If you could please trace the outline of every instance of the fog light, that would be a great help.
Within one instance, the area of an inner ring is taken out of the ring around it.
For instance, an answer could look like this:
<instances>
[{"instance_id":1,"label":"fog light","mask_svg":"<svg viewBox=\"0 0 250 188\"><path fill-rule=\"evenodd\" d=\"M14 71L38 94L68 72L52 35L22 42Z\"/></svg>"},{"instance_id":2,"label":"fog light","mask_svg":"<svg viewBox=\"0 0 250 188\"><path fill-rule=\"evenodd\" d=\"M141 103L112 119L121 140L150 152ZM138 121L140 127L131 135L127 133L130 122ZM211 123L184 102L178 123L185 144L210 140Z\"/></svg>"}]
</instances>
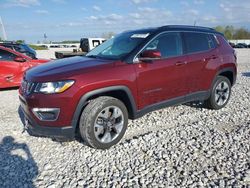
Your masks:
<instances>
[{"instance_id":1,"label":"fog light","mask_svg":"<svg viewBox=\"0 0 250 188\"><path fill-rule=\"evenodd\" d=\"M56 121L59 115L60 111L60 109L58 108L33 108L32 110L34 114L39 120L44 121Z\"/></svg>"}]
</instances>

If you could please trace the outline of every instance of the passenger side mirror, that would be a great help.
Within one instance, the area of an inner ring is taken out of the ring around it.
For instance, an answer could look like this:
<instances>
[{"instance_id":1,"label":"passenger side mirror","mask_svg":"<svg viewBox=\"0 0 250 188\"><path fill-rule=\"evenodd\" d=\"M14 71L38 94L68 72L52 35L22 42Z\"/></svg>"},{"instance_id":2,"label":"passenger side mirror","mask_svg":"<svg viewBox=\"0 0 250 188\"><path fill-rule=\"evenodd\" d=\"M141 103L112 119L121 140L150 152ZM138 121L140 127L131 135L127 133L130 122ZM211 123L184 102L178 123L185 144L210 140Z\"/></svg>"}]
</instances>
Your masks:
<instances>
[{"instance_id":1,"label":"passenger side mirror","mask_svg":"<svg viewBox=\"0 0 250 188\"><path fill-rule=\"evenodd\" d=\"M141 53L139 58L137 59L140 61L144 62L148 62L150 63L154 60L160 59L161 57L161 52L157 50L147 50Z\"/></svg>"},{"instance_id":2,"label":"passenger side mirror","mask_svg":"<svg viewBox=\"0 0 250 188\"><path fill-rule=\"evenodd\" d=\"M15 60L13 61L20 62L26 62L26 59L22 57L17 57L13 59Z\"/></svg>"}]
</instances>

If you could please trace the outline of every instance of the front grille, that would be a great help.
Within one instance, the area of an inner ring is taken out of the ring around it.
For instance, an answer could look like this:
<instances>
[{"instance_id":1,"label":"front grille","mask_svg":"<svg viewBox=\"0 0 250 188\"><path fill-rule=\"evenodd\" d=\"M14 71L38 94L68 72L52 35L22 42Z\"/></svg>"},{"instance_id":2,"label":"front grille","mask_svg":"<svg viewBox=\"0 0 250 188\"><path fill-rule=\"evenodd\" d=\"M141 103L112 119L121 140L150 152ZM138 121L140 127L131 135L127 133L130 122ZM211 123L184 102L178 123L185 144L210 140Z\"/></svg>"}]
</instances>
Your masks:
<instances>
[{"instance_id":1,"label":"front grille","mask_svg":"<svg viewBox=\"0 0 250 188\"><path fill-rule=\"evenodd\" d=\"M23 94L28 95L32 92L35 84L31 82L25 81L27 80L23 80L21 84L21 87Z\"/></svg>"}]
</instances>

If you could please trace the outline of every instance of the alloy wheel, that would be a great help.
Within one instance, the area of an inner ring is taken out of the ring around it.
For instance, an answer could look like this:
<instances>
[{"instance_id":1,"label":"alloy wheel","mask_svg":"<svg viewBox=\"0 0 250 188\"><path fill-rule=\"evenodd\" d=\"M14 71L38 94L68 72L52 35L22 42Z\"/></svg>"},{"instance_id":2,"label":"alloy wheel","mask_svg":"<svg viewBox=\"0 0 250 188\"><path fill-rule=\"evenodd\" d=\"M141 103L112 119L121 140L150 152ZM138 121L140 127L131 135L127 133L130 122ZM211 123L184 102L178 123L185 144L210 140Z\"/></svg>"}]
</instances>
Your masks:
<instances>
[{"instance_id":1,"label":"alloy wheel","mask_svg":"<svg viewBox=\"0 0 250 188\"><path fill-rule=\"evenodd\" d=\"M110 106L105 108L98 114L94 123L94 133L97 140L102 143L109 143L116 139L118 137L122 130L124 125L124 116L122 111L119 107L115 106Z\"/></svg>"},{"instance_id":2,"label":"alloy wheel","mask_svg":"<svg viewBox=\"0 0 250 188\"><path fill-rule=\"evenodd\" d=\"M217 105L221 106L225 104L229 98L230 90L228 83L224 81L220 82L216 87L215 92L215 101Z\"/></svg>"}]
</instances>

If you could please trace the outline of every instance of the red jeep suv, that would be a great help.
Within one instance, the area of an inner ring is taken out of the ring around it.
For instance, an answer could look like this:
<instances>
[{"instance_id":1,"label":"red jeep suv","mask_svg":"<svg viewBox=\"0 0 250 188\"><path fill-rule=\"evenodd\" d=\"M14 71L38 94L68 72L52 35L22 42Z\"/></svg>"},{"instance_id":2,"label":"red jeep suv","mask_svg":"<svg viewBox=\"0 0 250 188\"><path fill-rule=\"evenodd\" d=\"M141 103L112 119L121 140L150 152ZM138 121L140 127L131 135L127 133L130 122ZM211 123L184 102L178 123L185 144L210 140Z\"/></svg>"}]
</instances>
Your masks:
<instances>
[{"instance_id":1,"label":"red jeep suv","mask_svg":"<svg viewBox=\"0 0 250 188\"><path fill-rule=\"evenodd\" d=\"M125 133L129 119L136 119L151 111L170 106L195 101L204 101L205 106L211 109L220 109L228 103L230 97L231 89L235 82L237 73L235 52L225 39L223 35L210 28L186 26L165 26L161 27L144 29L124 32L98 46L86 55L58 60L28 70L24 76L20 92L21 106L25 115L27 128L33 135L59 137L74 138L76 133L80 133L81 137L91 146L95 148L106 149L119 142Z\"/></svg>"}]
</instances>

